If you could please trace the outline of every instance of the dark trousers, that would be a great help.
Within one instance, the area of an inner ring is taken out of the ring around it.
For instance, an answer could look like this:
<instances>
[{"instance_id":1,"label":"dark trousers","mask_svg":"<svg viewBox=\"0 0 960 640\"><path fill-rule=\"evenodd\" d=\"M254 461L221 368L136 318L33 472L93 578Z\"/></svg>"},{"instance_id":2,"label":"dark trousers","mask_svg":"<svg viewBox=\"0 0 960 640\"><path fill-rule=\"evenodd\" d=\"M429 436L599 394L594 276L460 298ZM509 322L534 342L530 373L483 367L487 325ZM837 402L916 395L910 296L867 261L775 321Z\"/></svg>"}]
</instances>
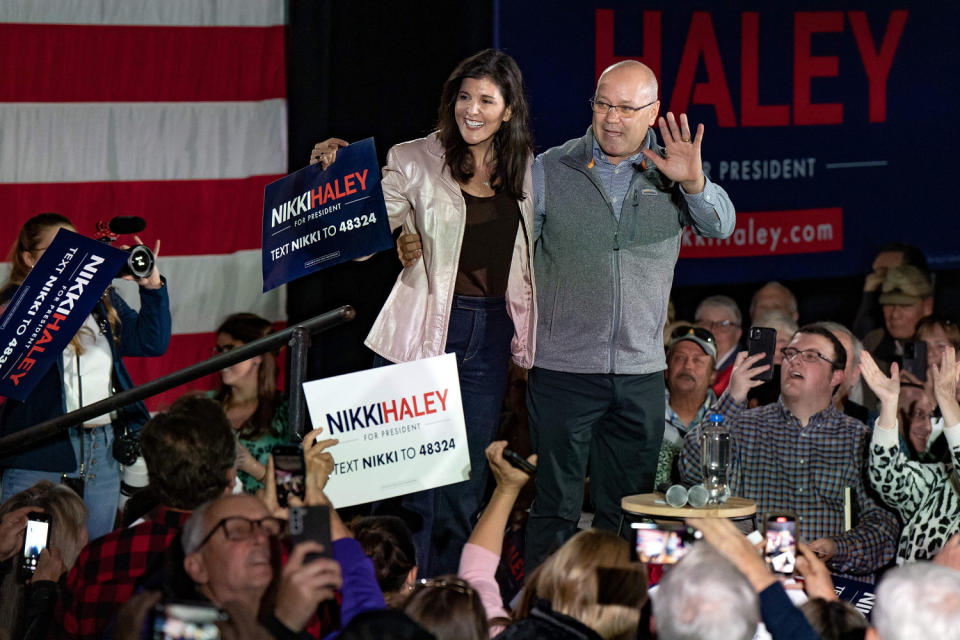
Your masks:
<instances>
[{"instance_id":1,"label":"dark trousers","mask_svg":"<svg viewBox=\"0 0 960 640\"><path fill-rule=\"evenodd\" d=\"M489 474L485 450L496 434L506 386L510 355L510 343L515 330L503 297L489 298L454 296L445 351L456 354L471 468L468 481L403 496L401 506L419 516L420 522L412 525L420 577L457 573L461 551L472 530ZM378 356L374 366L390 364Z\"/></svg>"},{"instance_id":2,"label":"dark trousers","mask_svg":"<svg viewBox=\"0 0 960 640\"><path fill-rule=\"evenodd\" d=\"M620 517L620 501L623 496L652 491L664 426L664 380L662 372L642 375L587 374L558 372L534 367L529 373L527 393L531 439L539 460L535 483L536 492L526 531L525 572L528 576L545 558L575 533L583 505L583 488L589 461L591 497L596 507L594 527L616 531Z\"/></svg>"}]
</instances>

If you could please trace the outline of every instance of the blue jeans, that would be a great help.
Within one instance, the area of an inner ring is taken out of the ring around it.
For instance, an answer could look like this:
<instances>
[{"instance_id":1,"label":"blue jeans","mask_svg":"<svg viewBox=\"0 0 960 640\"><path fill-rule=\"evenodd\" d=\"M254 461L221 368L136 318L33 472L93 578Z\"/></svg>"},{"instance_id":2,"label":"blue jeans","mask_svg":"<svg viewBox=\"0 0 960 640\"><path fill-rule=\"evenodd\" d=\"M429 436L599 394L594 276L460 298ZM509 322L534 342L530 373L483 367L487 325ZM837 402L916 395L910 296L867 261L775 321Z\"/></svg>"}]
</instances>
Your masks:
<instances>
[{"instance_id":1,"label":"blue jeans","mask_svg":"<svg viewBox=\"0 0 960 640\"><path fill-rule=\"evenodd\" d=\"M461 551L471 533L489 475L485 452L496 433L505 392L514 326L507 312L504 297L481 298L477 297L454 296L445 351L456 354L471 467L470 479L462 482L403 496L401 506L422 517L422 526L413 530L420 576L425 577L457 572ZM389 362L377 355L373 366L383 366Z\"/></svg>"},{"instance_id":2,"label":"blue jeans","mask_svg":"<svg viewBox=\"0 0 960 640\"><path fill-rule=\"evenodd\" d=\"M120 464L113 458L112 449L114 437L113 426L106 426L84 429L85 484L84 491L84 501L90 511L87 527L90 541L114 530L120 487ZM41 480L47 480L55 484L61 483L61 473L18 469L6 469L2 477L2 495L0 499L4 502L14 495L31 487ZM70 428L70 438L77 462L77 470L66 475L74 478L79 477L80 459L80 436L78 428Z\"/></svg>"}]
</instances>

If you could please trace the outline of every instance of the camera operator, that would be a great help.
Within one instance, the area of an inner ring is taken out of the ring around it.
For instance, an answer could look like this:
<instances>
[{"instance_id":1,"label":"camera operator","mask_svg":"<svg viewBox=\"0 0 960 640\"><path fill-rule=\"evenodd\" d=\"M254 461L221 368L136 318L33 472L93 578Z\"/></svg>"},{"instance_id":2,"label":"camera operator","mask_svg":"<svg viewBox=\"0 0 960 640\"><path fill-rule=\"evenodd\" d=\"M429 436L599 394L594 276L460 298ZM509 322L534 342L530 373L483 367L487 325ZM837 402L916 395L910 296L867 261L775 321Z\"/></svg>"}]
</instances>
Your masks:
<instances>
[{"instance_id":1,"label":"camera operator","mask_svg":"<svg viewBox=\"0 0 960 640\"><path fill-rule=\"evenodd\" d=\"M167 288L155 265L149 275L139 279L140 311L132 310L113 289L108 289L64 352L56 367L51 367L23 403L8 398L0 410L0 435L8 435L104 399L112 394L135 386L121 361L123 356L159 356L165 352L171 335L171 321ZM136 430L150 417L142 402L120 409L115 415L96 418L38 446L2 459L2 501L42 480L67 484L83 497L90 511L88 527L91 540L112 531L116 516L120 484L120 463L114 458L114 438ZM61 228L76 231L70 220L58 213L41 213L25 222L9 255L12 266L10 277L0 294L0 305L8 302Z\"/></svg>"}]
</instances>

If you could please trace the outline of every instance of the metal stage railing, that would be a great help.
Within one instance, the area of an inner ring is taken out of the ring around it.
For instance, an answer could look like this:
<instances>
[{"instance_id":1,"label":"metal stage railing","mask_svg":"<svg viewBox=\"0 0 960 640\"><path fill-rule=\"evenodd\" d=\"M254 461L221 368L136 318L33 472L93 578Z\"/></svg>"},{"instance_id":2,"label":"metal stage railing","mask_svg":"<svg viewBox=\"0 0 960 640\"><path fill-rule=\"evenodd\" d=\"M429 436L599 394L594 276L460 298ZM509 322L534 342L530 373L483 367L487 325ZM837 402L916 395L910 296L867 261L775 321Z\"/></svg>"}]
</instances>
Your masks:
<instances>
[{"instance_id":1,"label":"metal stage railing","mask_svg":"<svg viewBox=\"0 0 960 640\"><path fill-rule=\"evenodd\" d=\"M230 366L279 347L286 343L291 349L290 364L289 438L294 439L302 437L306 414L302 388L302 383L306 380L307 354L311 334L321 332L354 319L355 311L352 306L346 305L226 352L107 398L69 413L0 438L0 457L6 456L89 420Z\"/></svg>"}]
</instances>

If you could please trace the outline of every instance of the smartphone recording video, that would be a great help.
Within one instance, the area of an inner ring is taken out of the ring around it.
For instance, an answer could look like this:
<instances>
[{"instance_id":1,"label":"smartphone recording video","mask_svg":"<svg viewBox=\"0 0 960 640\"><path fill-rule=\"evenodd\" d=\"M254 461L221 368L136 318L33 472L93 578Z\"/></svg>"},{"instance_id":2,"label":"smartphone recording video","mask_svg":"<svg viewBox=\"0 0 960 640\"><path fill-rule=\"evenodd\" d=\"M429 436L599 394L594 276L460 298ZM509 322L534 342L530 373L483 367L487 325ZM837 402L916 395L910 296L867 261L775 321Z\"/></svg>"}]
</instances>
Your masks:
<instances>
[{"instance_id":1,"label":"smartphone recording video","mask_svg":"<svg viewBox=\"0 0 960 640\"><path fill-rule=\"evenodd\" d=\"M323 551L318 553L310 553L305 556L305 562L309 562L318 557L325 557L332 558L332 536L330 520L330 508L324 505L317 505L304 507L291 507L289 517L289 527L291 539L294 546L305 541L315 541L323 546Z\"/></svg>"},{"instance_id":2,"label":"smartphone recording video","mask_svg":"<svg viewBox=\"0 0 960 640\"><path fill-rule=\"evenodd\" d=\"M40 512L29 513L25 534L23 551L20 568L22 577L26 578L32 575L36 570L40 554L49 544L50 520L48 515Z\"/></svg>"},{"instance_id":3,"label":"smartphone recording video","mask_svg":"<svg viewBox=\"0 0 960 640\"><path fill-rule=\"evenodd\" d=\"M783 575L793 575L796 565L796 520L794 516L785 514L777 514L767 517L765 529L764 557L773 572Z\"/></svg>"},{"instance_id":4,"label":"smartphone recording video","mask_svg":"<svg viewBox=\"0 0 960 640\"><path fill-rule=\"evenodd\" d=\"M701 532L691 527L680 524L675 525L642 523L632 523L635 534L635 547L638 560L643 563L667 565L676 563L688 552L694 540L699 540L702 536Z\"/></svg>"},{"instance_id":5,"label":"smartphone recording video","mask_svg":"<svg viewBox=\"0 0 960 640\"><path fill-rule=\"evenodd\" d=\"M302 445L297 444L278 444L273 447L273 454L278 503L282 506L288 506L288 496L296 496L302 501L305 497L305 468Z\"/></svg>"},{"instance_id":6,"label":"smartphone recording video","mask_svg":"<svg viewBox=\"0 0 960 640\"><path fill-rule=\"evenodd\" d=\"M927 344L922 341L906 341L903 345L903 351L902 369L912 374L921 382L926 382L927 376Z\"/></svg>"},{"instance_id":7,"label":"smartphone recording video","mask_svg":"<svg viewBox=\"0 0 960 640\"><path fill-rule=\"evenodd\" d=\"M751 327L748 336L748 355L751 356L761 352L764 356L755 366L768 365L769 368L763 372L755 375L753 379L767 381L772 380L774 373L774 359L777 335L775 329L767 327Z\"/></svg>"}]
</instances>

